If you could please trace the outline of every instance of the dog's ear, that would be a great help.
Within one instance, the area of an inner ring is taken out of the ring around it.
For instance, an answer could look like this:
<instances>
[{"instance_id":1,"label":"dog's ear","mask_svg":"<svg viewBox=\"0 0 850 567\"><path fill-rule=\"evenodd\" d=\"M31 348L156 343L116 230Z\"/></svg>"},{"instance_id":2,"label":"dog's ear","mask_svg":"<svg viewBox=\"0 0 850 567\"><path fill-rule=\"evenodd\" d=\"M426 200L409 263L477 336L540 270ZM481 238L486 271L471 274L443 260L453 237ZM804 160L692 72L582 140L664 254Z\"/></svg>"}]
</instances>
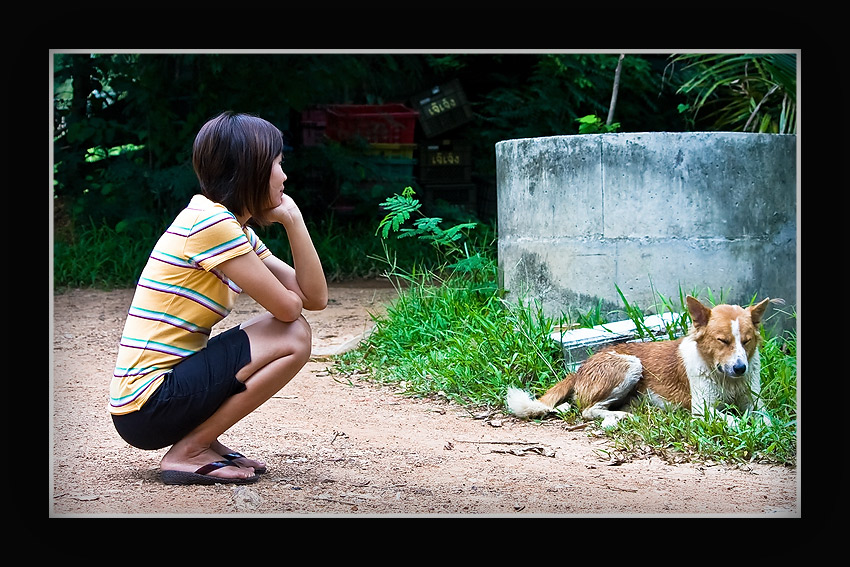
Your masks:
<instances>
[{"instance_id":1,"label":"dog's ear","mask_svg":"<svg viewBox=\"0 0 850 567\"><path fill-rule=\"evenodd\" d=\"M756 305L748 308L753 324L757 326L760 322L763 315L770 301L769 297L762 301Z\"/></svg>"},{"instance_id":2,"label":"dog's ear","mask_svg":"<svg viewBox=\"0 0 850 567\"><path fill-rule=\"evenodd\" d=\"M691 296L687 296L686 299L688 310L695 327L704 327L708 322L712 311L697 300L697 299Z\"/></svg>"}]
</instances>

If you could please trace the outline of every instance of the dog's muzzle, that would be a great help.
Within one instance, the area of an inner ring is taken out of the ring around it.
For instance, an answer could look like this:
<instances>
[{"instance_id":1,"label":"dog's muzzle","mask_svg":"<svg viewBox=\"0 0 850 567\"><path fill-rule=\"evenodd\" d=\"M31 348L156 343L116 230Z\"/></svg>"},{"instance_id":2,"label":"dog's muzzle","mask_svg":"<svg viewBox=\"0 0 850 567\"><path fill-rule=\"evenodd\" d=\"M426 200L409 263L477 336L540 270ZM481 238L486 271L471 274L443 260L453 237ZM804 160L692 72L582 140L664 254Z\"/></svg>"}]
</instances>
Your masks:
<instances>
[{"instance_id":1,"label":"dog's muzzle","mask_svg":"<svg viewBox=\"0 0 850 567\"><path fill-rule=\"evenodd\" d=\"M739 361L730 365L722 364L717 367L720 372L729 377L733 378L737 378L745 375L748 369L748 365L746 361Z\"/></svg>"}]
</instances>

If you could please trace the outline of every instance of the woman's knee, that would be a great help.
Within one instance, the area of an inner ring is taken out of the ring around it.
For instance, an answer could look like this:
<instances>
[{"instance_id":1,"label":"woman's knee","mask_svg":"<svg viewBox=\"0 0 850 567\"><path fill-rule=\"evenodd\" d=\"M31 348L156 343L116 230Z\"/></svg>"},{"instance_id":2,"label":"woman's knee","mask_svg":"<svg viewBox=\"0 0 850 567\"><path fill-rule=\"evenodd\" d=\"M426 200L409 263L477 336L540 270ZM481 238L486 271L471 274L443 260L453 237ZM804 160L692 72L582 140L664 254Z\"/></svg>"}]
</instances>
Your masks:
<instances>
[{"instance_id":1,"label":"woman's knee","mask_svg":"<svg viewBox=\"0 0 850 567\"><path fill-rule=\"evenodd\" d=\"M251 356L252 360L249 366L256 367L261 367L268 363L281 358L291 357L305 364L309 358L312 348L312 332L309 323L302 317L292 322L283 322L272 317L261 319L242 328L248 334L251 347Z\"/></svg>"},{"instance_id":2,"label":"woman's knee","mask_svg":"<svg viewBox=\"0 0 850 567\"><path fill-rule=\"evenodd\" d=\"M305 363L308 361L312 351L312 330L309 324L303 316L291 323L286 338L286 342L292 344L295 350L294 354L303 359Z\"/></svg>"}]
</instances>

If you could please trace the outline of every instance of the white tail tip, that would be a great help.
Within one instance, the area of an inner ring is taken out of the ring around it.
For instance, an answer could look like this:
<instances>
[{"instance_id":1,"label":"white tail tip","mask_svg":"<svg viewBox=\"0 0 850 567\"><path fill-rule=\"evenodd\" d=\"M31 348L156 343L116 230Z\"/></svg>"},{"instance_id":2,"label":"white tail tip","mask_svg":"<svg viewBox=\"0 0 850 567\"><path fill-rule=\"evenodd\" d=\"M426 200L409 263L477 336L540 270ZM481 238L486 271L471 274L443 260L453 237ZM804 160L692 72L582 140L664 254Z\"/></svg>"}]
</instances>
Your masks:
<instances>
[{"instance_id":1,"label":"white tail tip","mask_svg":"<svg viewBox=\"0 0 850 567\"><path fill-rule=\"evenodd\" d=\"M535 399L528 393L523 390L515 388L508 388L506 396L506 404L511 413L521 418L530 418L543 416L553 411L553 409Z\"/></svg>"}]
</instances>

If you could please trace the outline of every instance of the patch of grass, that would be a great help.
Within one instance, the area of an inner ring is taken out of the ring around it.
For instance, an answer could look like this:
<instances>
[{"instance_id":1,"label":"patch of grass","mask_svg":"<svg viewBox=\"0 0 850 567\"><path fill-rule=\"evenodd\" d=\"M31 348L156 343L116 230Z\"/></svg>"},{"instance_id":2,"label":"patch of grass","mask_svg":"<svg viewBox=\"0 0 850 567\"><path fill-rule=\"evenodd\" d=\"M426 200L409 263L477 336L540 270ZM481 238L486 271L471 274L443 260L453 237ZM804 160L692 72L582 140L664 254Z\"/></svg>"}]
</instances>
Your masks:
<instances>
[{"instance_id":1,"label":"patch of grass","mask_svg":"<svg viewBox=\"0 0 850 567\"><path fill-rule=\"evenodd\" d=\"M408 395L440 395L464 404L500 406L507 386L519 380L534 384L553 382L561 372L560 348L548 338L554 324L539 307L505 301L497 283L497 265L486 239L491 233L474 223L464 222L443 229L441 218L417 217L420 205L411 188L381 204L387 213L379 225L377 233L385 244L385 275L398 286L399 296L383 316L375 316L375 329L360 349L342 356L337 362L336 371L342 374L367 373L376 381L397 383ZM390 232L397 233L397 239L413 239L430 243L437 263L404 268L386 245ZM412 219L413 229L404 224Z\"/></svg>"},{"instance_id":2,"label":"patch of grass","mask_svg":"<svg viewBox=\"0 0 850 567\"><path fill-rule=\"evenodd\" d=\"M472 407L503 408L506 389L514 385L539 394L564 377L564 361L561 346L549 338L553 327L564 322L550 320L536 303L505 301L504 292L497 284L497 266L485 247L470 246L470 242L454 239L438 251L444 256L440 271L418 268L404 271L392 255L386 254L387 278L405 284L398 286L399 296L383 316L375 316L375 331L355 350L339 357L331 371L341 376L360 375L381 383L394 383L410 396L441 396ZM655 454L672 462L691 461L734 463L761 461L791 465L796 464L796 334L792 332L780 337L768 337L761 348L762 396L770 424L766 426L758 413L740 420L737 427L729 427L723 418L693 419L687 410L664 410L645 403L635 408L634 417L609 430L589 427L590 434L609 436L616 452L629 456ZM403 231L404 222L419 209L415 203L394 203L381 228ZM606 315L597 307L578 317L583 326L592 326L604 321ZM570 423L582 422L579 409L574 407L560 417ZM642 318L642 311L622 297L629 317ZM416 228L440 226L434 220L418 222ZM684 294L680 294L678 312L686 312ZM674 311L672 300L661 300L663 308ZM717 303L709 290L709 302Z\"/></svg>"},{"instance_id":3,"label":"patch of grass","mask_svg":"<svg viewBox=\"0 0 850 567\"><path fill-rule=\"evenodd\" d=\"M507 387L517 381L543 384L555 381L561 372L560 348L547 337L553 323L540 310L524 305L514 306L505 301L495 283L495 264L491 263L474 277L454 273L442 279L427 271L415 278L406 278L406 286L399 289L399 297L387 310L386 316L375 317L375 329L360 349L342 356L337 362L337 372L367 371L375 381L397 383L407 394L421 396L440 395L463 404L500 406Z\"/></svg>"},{"instance_id":4,"label":"patch of grass","mask_svg":"<svg viewBox=\"0 0 850 567\"><path fill-rule=\"evenodd\" d=\"M53 288L59 290L71 287L86 287L109 289L134 286L138 277L159 234L145 225L131 233L104 225L99 225L92 222L78 229L71 235L55 236L53 250Z\"/></svg>"}]
</instances>

